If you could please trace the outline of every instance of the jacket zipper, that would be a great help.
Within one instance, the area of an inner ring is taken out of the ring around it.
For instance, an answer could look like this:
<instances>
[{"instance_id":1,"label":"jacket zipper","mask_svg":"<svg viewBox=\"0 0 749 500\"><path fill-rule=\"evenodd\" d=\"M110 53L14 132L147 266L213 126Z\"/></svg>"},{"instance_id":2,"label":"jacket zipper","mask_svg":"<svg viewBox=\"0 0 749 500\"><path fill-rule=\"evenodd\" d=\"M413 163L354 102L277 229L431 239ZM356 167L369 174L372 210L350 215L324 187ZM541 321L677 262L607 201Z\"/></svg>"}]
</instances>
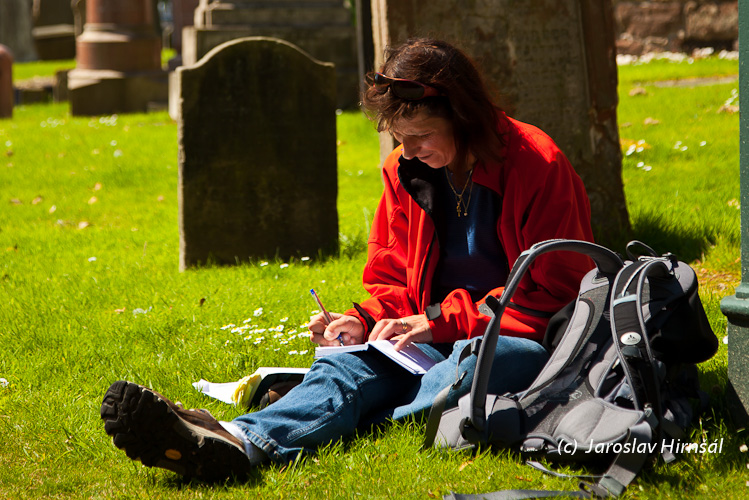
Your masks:
<instances>
[{"instance_id":1,"label":"jacket zipper","mask_svg":"<svg viewBox=\"0 0 749 500\"><path fill-rule=\"evenodd\" d=\"M435 230L431 241L427 250L427 253L421 270L422 274L417 292L418 292L418 296L422 302L426 302L423 299L425 295L425 285L426 277L431 259L433 251L434 245L437 239L437 234ZM424 309L430 304L422 304Z\"/></svg>"}]
</instances>

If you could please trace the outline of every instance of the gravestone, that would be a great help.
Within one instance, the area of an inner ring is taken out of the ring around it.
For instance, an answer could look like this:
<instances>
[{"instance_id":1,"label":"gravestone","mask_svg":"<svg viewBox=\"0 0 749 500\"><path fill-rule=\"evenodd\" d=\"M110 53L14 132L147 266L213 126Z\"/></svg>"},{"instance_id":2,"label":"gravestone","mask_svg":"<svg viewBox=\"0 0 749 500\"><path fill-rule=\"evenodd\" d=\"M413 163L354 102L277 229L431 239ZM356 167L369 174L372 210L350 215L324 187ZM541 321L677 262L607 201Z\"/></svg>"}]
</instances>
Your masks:
<instances>
[{"instance_id":1,"label":"gravestone","mask_svg":"<svg viewBox=\"0 0 749 500\"><path fill-rule=\"evenodd\" d=\"M613 8L610 0L502 0L467 2L456 0L436 2L425 0L372 0L376 67L381 66L384 48L404 41L411 36L431 36L453 42L478 61L490 83L500 91L508 102L511 116L539 127L550 135L566 154L585 184L592 206L592 221L597 240L608 245L621 245L620 241L630 229L621 176L621 155L616 117L617 95L617 72L615 56ZM381 146L383 153L391 149L392 142L384 137Z\"/></svg>"},{"instance_id":2,"label":"gravestone","mask_svg":"<svg viewBox=\"0 0 749 500\"><path fill-rule=\"evenodd\" d=\"M357 58L356 36L350 7L345 0L277 0L270 2L266 0L201 0L195 12L194 26L185 27L182 34L182 58L185 65L193 64L211 49L224 42L242 37L259 36L283 39L297 46L318 60L335 63L338 92L337 104L339 108L351 108L359 102L359 76Z\"/></svg>"},{"instance_id":3,"label":"gravestone","mask_svg":"<svg viewBox=\"0 0 749 500\"><path fill-rule=\"evenodd\" d=\"M156 22L152 0L87 0L85 7L85 24L82 32L77 38L76 67L68 73L68 89L72 115L93 115L132 112L146 112L153 103L166 104L168 96L168 82L167 73L161 69L161 40L154 27Z\"/></svg>"},{"instance_id":4,"label":"gravestone","mask_svg":"<svg viewBox=\"0 0 749 500\"><path fill-rule=\"evenodd\" d=\"M13 56L8 47L0 44L0 118L11 118L13 113L14 97L12 75Z\"/></svg>"},{"instance_id":5,"label":"gravestone","mask_svg":"<svg viewBox=\"0 0 749 500\"><path fill-rule=\"evenodd\" d=\"M86 19L86 0L71 0L71 7L73 12L74 26L74 32L76 37L80 36L83 31Z\"/></svg>"},{"instance_id":6,"label":"gravestone","mask_svg":"<svg viewBox=\"0 0 749 500\"><path fill-rule=\"evenodd\" d=\"M40 60L50 60L73 59L75 55L75 31L74 18L71 0L33 0L33 26L32 33L37 54Z\"/></svg>"},{"instance_id":7,"label":"gravestone","mask_svg":"<svg viewBox=\"0 0 749 500\"><path fill-rule=\"evenodd\" d=\"M32 33L32 6L30 0L2 0L0 3L0 44L6 45L13 53L16 62L24 62L36 60L36 54L33 42Z\"/></svg>"},{"instance_id":8,"label":"gravestone","mask_svg":"<svg viewBox=\"0 0 749 500\"><path fill-rule=\"evenodd\" d=\"M296 47L282 40L259 37L251 37L227 42L212 50L195 65L178 67L174 81L180 106L178 120L180 177L179 186L180 270L207 263L234 264L254 258L330 255L336 253L338 246L335 72L333 64L316 61Z\"/></svg>"},{"instance_id":9,"label":"gravestone","mask_svg":"<svg viewBox=\"0 0 749 500\"><path fill-rule=\"evenodd\" d=\"M195 10L199 4L199 0L172 0L172 16L173 22L172 47L177 54L169 61L169 67L172 71L183 64L182 55L182 34L184 27L193 26L194 20Z\"/></svg>"},{"instance_id":10,"label":"gravestone","mask_svg":"<svg viewBox=\"0 0 749 500\"><path fill-rule=\"evenodd\" d=\"M355 0L356 18L357 51L358 67L358 75L362 83L366 85L366 75L374 70L374 49L372 27L372 15L371 0Z\"/></svg>"}]
</instances>

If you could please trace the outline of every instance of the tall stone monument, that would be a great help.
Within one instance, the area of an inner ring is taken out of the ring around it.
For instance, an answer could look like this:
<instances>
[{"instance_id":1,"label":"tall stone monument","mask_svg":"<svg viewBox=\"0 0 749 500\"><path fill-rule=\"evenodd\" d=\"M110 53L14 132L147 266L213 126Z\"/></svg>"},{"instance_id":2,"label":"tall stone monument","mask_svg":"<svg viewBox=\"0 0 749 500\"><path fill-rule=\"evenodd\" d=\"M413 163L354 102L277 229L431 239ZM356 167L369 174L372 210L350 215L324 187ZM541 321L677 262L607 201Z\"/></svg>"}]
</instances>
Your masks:
<instances>
[{"instance_id":1,"label":"tall stone monument","mask_svg":"<svg viewBox=\"0 0 749 500\"><path fill-rule=\"evenodd\" d=\"M85 22L83 31L76 39L76 68L70 72L67 78L72 115L91 115L147 111L150 104L155 102L166 103L168 98L168 80L166 72L161 69L161 39L155 30L154 8L151 0L87 0L85 7Z\"/></svg>"},{"instance_id":2,"label":"tall stone monument","mask_svg":"<svg viewBox=\"0 0 749 500\"><path fill-rule=\"evenodd\" d=\"M75 55L75 33L74 18L71 0L33 0L33 8L32 12L34 26L32 33L39 60L49 60L73 59Z\"/></svg>"},{"instance_id":3,"label":"tall stone monument","mask_svg":"<svg viewBox=\"0 0 749 500\"><path fill-rule=\"evenodd\" d=\"M182 55L182 33L184 28L194 24L195 10L199 4L199 0L172 0L172 15L173 23L172 46L176 54L169 62L170 71L183 64Z\"/></svg>"},{"instance_id":4,"label":"tall stone monument","mask_svg":"<svg viewBox=\"0 0 749 500\"><path fill-rule=\"evenodd\" d=\"M16 62L23 62L35 60L37 58L32 36L32 3L28 0L2 0L0 3L0 44L6 45L13 53Z\"/></svg>"},{"instance_id":5,"label":"tall stone monument","mask_svg":"<svg viewBox=\"0 0 749 500\"><path fill-rule=\"evenodd\" d=\"M275 0L271 2L264 0L201 0L195 12L194 26L185 27L182 34L182 58L185 65L193 64L210 50L220 44L240 37L259 36L279 38L292 43L320 61L334 62L336 68L338 93L337 103L340 108L354 107L359 101L359 79L357 57L356 37L350 8L346 6L344 0Z\"/></svg>"},{"instance_id":6,"label":"tall stone monument","mask_svg":"<svg viewBox=\"0 0 749 500\"><path fill-rule=\"evenodd\" d=\"M256 258L329 255L337 252L338 245L335 71L332 64L318 62L288 42L270 38L254 37L231 41L216 47L195 65L177 68L175 80L179 107L178 125L180 174L179 184L180 269L208 263L233 264Z\"/></svg>"},{"instance_id":7,"label":"tall stone monument","mask_svg":"<svg viewBox=\"0 0 749 500\"><path fill-rule=\"evenodd\" d=\"M13 57L11 51L5 46L0 43L0 119L5 118L11 118L13 113L14 98L12 74Z\"/></svg>"},{"instance_id":8,"label":"tall stone monument","mask_svg":"<svg viewBox=\"0 0 749 500\"><path fill-rule=\"evenodd\" d=\"M372 0L373 34L377 68L381 64L385 46L405 41L408 37L428 35L453 42L477 60L490 81L506 99L513 117L540 127L558 143L584 181L592 206L594 231L597 239L604 244L619 245L630 226L624 197L621 173L621 155L616 117L617 89L613 10L610 0L502 0L467 2L456 0L433 1L423 0ZM386 138L382 142L382 149L389 152L392 143Z\"/></svg>"}]
</instances>

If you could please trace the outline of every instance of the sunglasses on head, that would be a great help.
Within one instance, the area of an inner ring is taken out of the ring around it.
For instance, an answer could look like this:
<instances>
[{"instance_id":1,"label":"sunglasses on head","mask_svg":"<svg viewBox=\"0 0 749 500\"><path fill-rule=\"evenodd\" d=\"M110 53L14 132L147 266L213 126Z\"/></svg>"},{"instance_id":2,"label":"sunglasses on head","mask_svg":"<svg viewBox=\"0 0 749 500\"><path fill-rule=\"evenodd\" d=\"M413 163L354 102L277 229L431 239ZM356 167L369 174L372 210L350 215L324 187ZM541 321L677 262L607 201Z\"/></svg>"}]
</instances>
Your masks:
<instances>
[{"instance_id":1,"label":"sunglasses on head","mask_svg":"<svg viewBox=\"0 0 749 500\"><path fill-rule=\"evenodd\" d=\"M413 80L389 77L379 72L374 74L373 85L376 91L380 93L384 93L389 89L397 97L408 100L417 100L428 97L441 95L439 91L433 87L421 83Z\"/></svg>"}]
</instances>

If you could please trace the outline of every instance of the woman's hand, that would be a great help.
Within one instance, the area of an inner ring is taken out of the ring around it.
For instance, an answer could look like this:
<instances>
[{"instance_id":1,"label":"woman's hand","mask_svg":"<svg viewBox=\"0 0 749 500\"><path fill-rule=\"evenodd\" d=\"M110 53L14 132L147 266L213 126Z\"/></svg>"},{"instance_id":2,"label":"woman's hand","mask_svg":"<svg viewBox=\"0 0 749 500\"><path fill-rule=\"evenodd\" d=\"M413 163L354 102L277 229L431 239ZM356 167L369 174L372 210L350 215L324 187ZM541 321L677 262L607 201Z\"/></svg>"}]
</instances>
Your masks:
<instances>
[{"instance_id":1,"label":"woman's hand","mask_svg":"<svg viewBox=\"0 0 749 500\"><path fill-rule=\"evenodd\" d=\"M399 350L406 344L410 342L417 342L424 343L431 342L433 338L426 315L422 314L396 319L384 319L377 322L369 336L369 340L381 340L385 339L396 340L395 349Z\"/></svg>"},{"instance_id":2,"label":"woman's hand","mask_svg":"<svg viewBox=\"0 0 749 500\"><path fill-rule=\"evenodd\" d=\"M311 341L322 346L340 346L339 336L345 345L360 344L364 342L364 328L360 320L355 317L344 315L337 313L329 313L333 320L330 324L327 324L323 312L311 317L308 326Z\"/></svg>"}]
</instances>

